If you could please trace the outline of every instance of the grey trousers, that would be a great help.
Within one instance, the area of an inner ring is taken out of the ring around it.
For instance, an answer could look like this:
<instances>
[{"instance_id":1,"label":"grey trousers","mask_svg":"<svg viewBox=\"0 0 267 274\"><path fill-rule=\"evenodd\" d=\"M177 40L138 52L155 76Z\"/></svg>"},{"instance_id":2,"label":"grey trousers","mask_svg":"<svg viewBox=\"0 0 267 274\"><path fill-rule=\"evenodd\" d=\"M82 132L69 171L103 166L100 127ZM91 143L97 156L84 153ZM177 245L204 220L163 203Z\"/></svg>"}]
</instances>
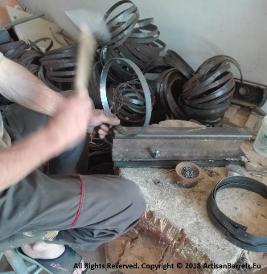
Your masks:
<instances>
[{"instance_id":1,"label":"grey trousers","mask_svg":"<svg viewBox=\"0 0 267 274\"><path fill-rule=\"evenodd\" d=\"M138 187L132 182L122 177L97 175L83 176L67 176L66 174L75 168L83 146L79 146L61 155L58 159L52 161L60 164L54 167L55 175L46 175L38 169L17 184L4 191L0 192L0 243L15 235L31 231L51 231L56 230L60 231L53 243L65 244L80 249L93 250L102 244L115 238L131 229L138 221L145 209L145 201ZM19 139L34 131L45 123L47 118L42 115L16 105L10 105L3 112L8 130L15 140Z\"/></svg>"}]
</instances>

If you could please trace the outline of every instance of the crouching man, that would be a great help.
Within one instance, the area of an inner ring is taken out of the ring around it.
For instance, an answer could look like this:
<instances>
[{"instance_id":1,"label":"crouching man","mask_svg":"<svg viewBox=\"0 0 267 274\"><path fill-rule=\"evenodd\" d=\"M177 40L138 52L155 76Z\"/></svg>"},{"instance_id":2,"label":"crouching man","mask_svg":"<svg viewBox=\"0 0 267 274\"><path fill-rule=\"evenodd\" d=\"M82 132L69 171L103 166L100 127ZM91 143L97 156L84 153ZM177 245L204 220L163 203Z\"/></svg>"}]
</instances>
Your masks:
<instances>
[{"instance_id":1,"label":"crouching man","mask_svg":"<svg viewBox=\"0 0 267 274\"><path fill-rule=\"evenodd\" d=\"M145 209L145 203L138 187L132 182L121 177L97 175L89 176L82 176L76 175L76 167L82 152L85 138L88 127L93 128L101 125L99 135L104 139L109 129L102 124L117 125L121 122L115 117L108 117L101 110L96 110L90 98L85 100L75 96L65 97L51 90L24 68L4 57L0 53L0 94L15 103L1 108L0 119L0 246L12 236L34 231L60 231L52 243L39 242L32 245L21 246L20 253L44 266L53 273L73 273L73 267L77 263L83 259L71 248L77 249L92 250L126 232L136 224ZM50 160L50 174L45 174L37 168ZM74 273L81 273L76 269Z\"/></svg>"}]
</instances>

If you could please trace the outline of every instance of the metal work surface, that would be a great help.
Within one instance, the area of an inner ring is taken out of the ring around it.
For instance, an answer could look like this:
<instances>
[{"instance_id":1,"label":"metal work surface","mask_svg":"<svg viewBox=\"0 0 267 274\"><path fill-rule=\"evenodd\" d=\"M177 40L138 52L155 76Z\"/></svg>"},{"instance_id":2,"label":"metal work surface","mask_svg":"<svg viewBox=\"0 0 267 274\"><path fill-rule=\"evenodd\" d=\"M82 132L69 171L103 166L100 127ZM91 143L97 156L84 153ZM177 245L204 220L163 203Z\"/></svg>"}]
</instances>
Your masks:
<instances>
[{"instance_id":1,"label":"metal work surface","mask_svg":"<svg viewBox=\"0 0 267 274\"><path fill-rule=\"evenodd\" d=\"M248 130L239 128L198 128L167 128L147 127L142 130L138 135L134 136L126 136L115 131L115 139L144 139L149 138L158 139L162 138L167 139L165 138L172 139L217 139L215 140L222 139L235 139L246 140L252 138L252 136Z\"/></svg>"},{"instance_id":2,"label":"metal work surface","mask_svg":"<svg viewBox=\"0 0 267 274\"><path fill-rule=\"evenodd\" d=\"M136 168L140 169L145 168L159 168L174 169L178 163L183 161L171 160L161 160L141 161L140 160L134 161L127 161L124 160L120 161L116 161L114 162L114 166L118 168ZM242 165L241 159L230 159L226 160L211 160L193 161L191 162L203 167L224 167L230 163L238 165Z\"/></svg>"},{"instance_id":3,"label":"metal work surface","mask_svg":"<svg viewBox=\"0 0 267 274\"><path fill-rule=\"evenodd\" d=\"M241 129L224 128L192 129L179 128L175 129L163 128L154 128L152 127L144 129L141 133L136 136L126 136L116 133L114 138L112 156L115 166L124 167L138 167L138 163L146 166L161 167L172 167L180 161L192 161L203 163L200 165L221 166L228 162L240 160L243 154L240 148L242 141L252 138L248 131Z\"/></svg>"},{"instance_id":4,"label":"metal work surface","mask_svg":"<svg viewBox=\"0 0 267 274\"><path fill-rule=\"evenodd\" d=\"M113 156L113 161L129 161L136 160L134 161L171 160L222 160L231 158L238 159L242 154L240 148L241 142L238 140L188 140L179 139L175 140L170 140L158 139L152 140L146 139L142 140L138 139L136 140L132 139L126 140L121 139L114 141ZM156 151L160 151L157 154Z\"/></svg>"}]
</instances>

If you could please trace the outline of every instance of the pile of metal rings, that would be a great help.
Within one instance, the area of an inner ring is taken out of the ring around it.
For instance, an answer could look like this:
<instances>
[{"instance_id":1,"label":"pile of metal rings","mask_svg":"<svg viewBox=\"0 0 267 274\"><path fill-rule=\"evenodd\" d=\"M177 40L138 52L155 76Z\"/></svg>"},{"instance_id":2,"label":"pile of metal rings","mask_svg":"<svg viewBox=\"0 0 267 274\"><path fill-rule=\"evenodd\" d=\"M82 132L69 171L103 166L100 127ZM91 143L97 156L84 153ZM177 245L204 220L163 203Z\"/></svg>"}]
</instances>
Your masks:
<instances>
[{"instance_id":1,"label":"pile of metal rings","mask_svg":"<svg viewBox=\"0 0 267 274\"><path fill-rule=\"evenodd\" d=\"M57 91L63 91L72 89L75 75L76 59L76 46L65 47L58 49L54 50L50 50L53 45L52 39L48 38L43 38L33 42L30 41L27 43L23 41L17 41L0 44L0 51L8 58L22 65L38 77L51 88ZM42 41L47 41L49 42L46 48L42 50L38 47L38 43Z\"/></svg>"},{"instance_id":2,"label":"pile of metal rings","mask_svg":"<svg viewBox=\"0 0 267 274\"><path fill-rule=\"evenodd\" d=\"M183 108L187 116L204 122L213 124L220 121L224 114L231 104L231 100L235 91L236 84L232 73L230 70L231 64L237 68L240 74L241 82L243 79L241 69L236 60L228 56L220 55L221 56L216 56L209 59L203 63L189 81L187 81L183 88L181 97L179 103Z\"/></svg>"},{"instance_id":3,"label":"pile of metal rings","mask_svg":"<svg viewBox=\"0 0 267 274\"><path fill-rule=\"evenodd\" d=\"M136 5L132 2L127 0L123 0L118 2L114 5L105 13L104 18L110 30L111 35L111 39L107 44L108 47L112 47L117 48L122 45L124 45L126 41L130 43L147 44L153 43L155 41L159 38L160 33L156 25L153 24L153 18L144 19L140 20L139 11Z\"/></svg>"},{"instance_id":4,"label":"pile of metal rings","mask_svg":"<svg viewBox=\"0 0 267 274\"><path fill-rule=\"evenodd\" d=\"M16 42L12 42L1 44L0 47L0 52L1 52L8 58L24 66L25 67L34 74L37 75L40 65L39 59L42 57L42 53L34 49L28 44L27 44L23 41L14 41Z\"/></svg>"},{"instance_id":5,"label":"pile of metal rings","mask_svg":"<svg viewBox=\"0 0 267 274\"><path fill-rule=\"evenodd\" d=\"M112 98L113 104L112 109L116 109L117 115L121 122L125 125L131 126L135 125L144 124L145 120L146 110L145 99L143 91L139 81L134 80L125 83L121 83L112 90L113 100Z\"/></svg>"},{"instance_id":6,"label":"pile of metal rings","mask_svg":"<svg viewBox=\"0 0 267 274\"><path fill-rule=\"evenodd\" d=\"M161 111L164 110L165 118L186 119L187 117L182 107L179 103L185 83L194 75L194 71L178 54L171 50L168 50L161 60L161 63L158 63L152 70L159 70L158 76L153 83L153 88L155 92L156 96L156 101L155 110Z\"/></svg>"},{"instance_id":7,"label":"pile of metal rings","mask_svg":"<svg viewBox=\"0 0 267 274\"><path fill-rule=\"evenodd\" d=\"M99 48L99 56L104 72L107 64L111 61L112 63L109 68L108 77L101 77L100 81L106 81L102 85L102 104L104 109L109 113L110 111L115 114L121 119L122 125L129 126L140 126L150 124L154 101L153 91L150 86L145 74L151 69L151 65L155 63L160 57L165 48L165 43L159 40L160 32L155 24L153 18L140 19L138 7L132 2L127 0L118 2L114 5L105 13L104 18L110 30L111 36L111 40ZM133 65L137 66L133 70Z\"/></svg>"},{"instance_id":8,"label":"pile of metal rings","mask_svg":"<svg viewBox=\"0 0 267 274\"><path fill-rule=\"evenodd\" d=\"M231 69L232 64L239 70L241 82L243 78L241 69L236 60L228 56L222 55L213 57L204 62L195 72L181 57L174 52L169 50L164 57L165 64L172 67L163 71L158 78L155 87L157 98L157 105L159 109L163 109L168 117L179 119L194 119L203 123L212 125L220 122L223 117L225 112L229 107L235 90L236 84Z\"/></svg>"},{"instance_id":9,"label":"pile of metal rings","mask_svg":"<svg viewBox=\"0 0 267 274\"><path fill-rule=\"evenodd\" d=\"M73 89L73 85L75 77L76 69L76 64L77 46L69 46L62 48L53 50L46 52L40 60L40 66L38 74L38 77L44 82L51 88L58 91L62 91L69 90Z\"/></svg>"},{"instance_id":10,"label":"pile of metal rings","mask_svg":"<svg viewBox=\"0 0 267 274\"><path fill-rule=\"evenodd\" d=\"M160 54L165 48L166 44L159 39L160 32L155 24L153 18L140 19L139 15L139 11L136 5L130 1L119 1L108 10L105 15L104 18L111 33L111 40L102 47L101 52L101 59L103 64L112 58L127 58L134 62L141 70L145 72L151 63L152 63L159 58ZM120 78L130 80L132 75L124 75L123 68L120 72L118 67L116 72L120 73Z\"/></svg>"},{"instance_id":11,"label":"pile of metal rings","mask_svg":"<svg viewBox=\"0 0 267 274\"><path fill-rule=\"evenodd\" d=\"M177 102L179 100L182 90L185 81L181 74L175 68L171 68L162 72L159 76L155 84L154 88L156 92L156 100L157 104L154 108L164 112L165 118L170 117L177 119L187 119L182 109Z\"/></svg>"},{"instance_id":12,"label":"pile of metal rings","mask_svg":"<svg viewBox=\"0 0 267 274\"><path fill-rule=\"evenodd\" d=\"M171 118L180 119L194 119L212 125L220 122L226 110L229 108L233 94L235 90L235 84L234 77L231 71L231 63L238 68L242 80L242 73L237 61L230 57L226 56L216 56L209 59L202 64L196 71L180 56L175 52L171 50L165 51L166 44L159 40L160 31L154 23L153 18L143 19L140 20L137 6L130 1L119 1L108 10L104 17L111 33L111 40L107 43L101 46L99 50L100 61L103 66L112 59L123 58L130 60L136 64L140 69L149 83L149 88L153 110L151 115L153 122L158 122L155 113L160 112L164 113L159 119ZM144 92L130 83L136 80L136 75L132 69L126 65L115 62L109 72L109 78L105 84L111 88L107 88L107 92L106 99L113 107L112 111L120 117L124 125L141 125L145 115ZM148 75L154 74L154 78L150 79ZM102 102L104 109L105 102ZM108 96L109 92L113 96ZM121 104L117 104L120 99Z\"/></svg>"},{"instance_id":13,"label":"pile of metal rings","mask_svg":"<svg viewBox=\"0 0 267 274\"><path fill-rule=\"evenodd\" d=\"M127 126L131 125L138 126L142 125L146 126L150 124L153 105L153 101L148 83L144 75L137 65L129 59L121 58L115 58L108 61L103 68L100 79L100 96L103 108L107 115L116 114L122 121L123 125ZM118 83L111 85L112 81L109 81L109 73L114 65L125 66L135 74L135 79L130 81Z\"/></svg>"},{"instance_id":14,"label":"pile of metal rings","mask_svg":"<svg viewBox=\"0 0 267 274\"><path fill-rule=\"evenodd\" d=\"M196 71L180 56L172 50L166 50L166 44L159 39L161 33L152 18L141 19L138 8L131 0L122 0L113 5L104 15L104 19L111 33L111 39L107 42L99 42L88 90L97 108L103 108L107 114L116 114L121 120L123 126L143 126L169 118L189 120L194 119L206 124L213 125L220 122L225 112L229 108L236 84L231 70L232 64L239 70L242 82L243 77L239 64L231 57L222 55L213 57L204 62ZM51 88L58 91L72 90L75 78L77 48L75 45L54 50L50 50L52 45L49 43L45 51L40 50L36 42L27 44L22 41L0 44L0 50L8 57L23 65L36 75Z\"/></svg>"}]
</instances>

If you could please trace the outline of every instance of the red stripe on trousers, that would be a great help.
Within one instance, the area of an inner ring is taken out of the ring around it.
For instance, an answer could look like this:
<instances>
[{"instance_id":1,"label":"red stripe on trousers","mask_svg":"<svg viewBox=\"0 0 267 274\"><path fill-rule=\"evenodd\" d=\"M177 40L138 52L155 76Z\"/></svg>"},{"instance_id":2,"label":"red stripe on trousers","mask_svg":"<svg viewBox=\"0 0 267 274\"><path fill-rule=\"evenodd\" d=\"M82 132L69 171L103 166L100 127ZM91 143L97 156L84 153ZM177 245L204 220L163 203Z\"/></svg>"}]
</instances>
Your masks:
<instances>
[{"instance_id":1,"label":"red stripe on trousers","mask_svg":"<svg viewBox=\"0 0 267 274\"><path fill-rule=\"evenodd\" d=\"M76 225L79 219L83 205L84 201L85 189L85 185L84 178L80 175L79 175L76 177L75 175L76 179L78 176L80 183L80 197L78 209L75 217L72 223L72 227Z\"/></svg>"}]
</instances>

